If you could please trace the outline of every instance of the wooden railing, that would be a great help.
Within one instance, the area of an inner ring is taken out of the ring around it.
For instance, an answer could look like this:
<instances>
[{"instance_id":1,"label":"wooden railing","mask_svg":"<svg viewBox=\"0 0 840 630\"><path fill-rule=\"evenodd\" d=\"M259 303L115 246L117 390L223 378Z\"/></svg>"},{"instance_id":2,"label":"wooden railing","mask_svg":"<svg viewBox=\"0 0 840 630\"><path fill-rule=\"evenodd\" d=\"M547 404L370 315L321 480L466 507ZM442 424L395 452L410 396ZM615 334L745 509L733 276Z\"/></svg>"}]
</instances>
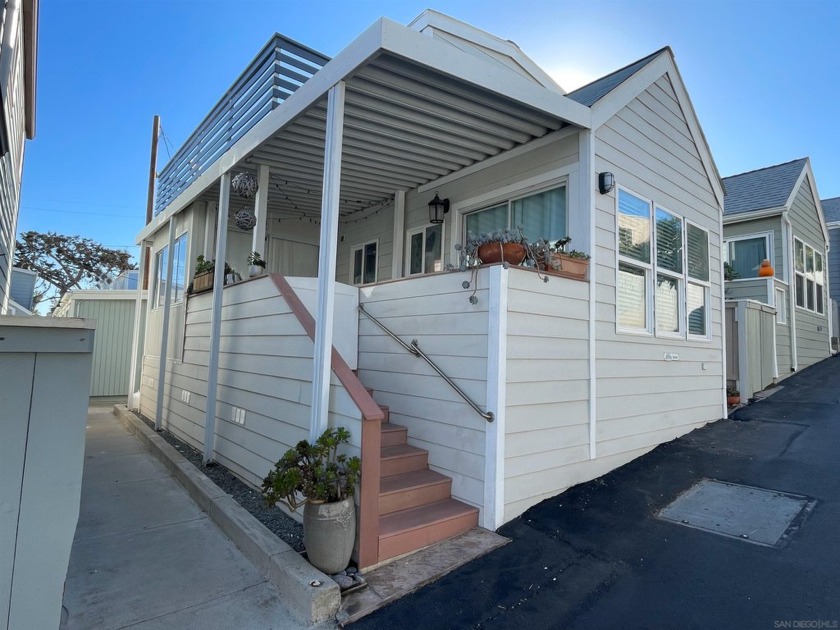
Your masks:
<instances>
[{"instance_id":1,"label":"wooden railing","mask_svg":"<svg viewBox=\"0 0 840 630\"><path fill-rule=\"evenodd\" d=\"M384 414L363 385L335 348L333 348L331 366L334 373L362 415L361 458L361 484L359 500L359 528L358 561L360 570L378 563L379 541L379 491L380 473L381 423L384 418ZM311 339L315 341L315 321L283 275L271 274L271 278L280 293Z\"/></svg>"},{"instance_id":2,"label":"wooden railing","mask_svg":"<svg viewBox=\"0 0 840 630\"><path fill-rule=\"evenodd\" d=\"M276 33L223 96L162 170L158 178L155 208L155 214L161 212L184 190L267 114L274 109L326 64L330 58Z\"/></svg>"}]
</instances>

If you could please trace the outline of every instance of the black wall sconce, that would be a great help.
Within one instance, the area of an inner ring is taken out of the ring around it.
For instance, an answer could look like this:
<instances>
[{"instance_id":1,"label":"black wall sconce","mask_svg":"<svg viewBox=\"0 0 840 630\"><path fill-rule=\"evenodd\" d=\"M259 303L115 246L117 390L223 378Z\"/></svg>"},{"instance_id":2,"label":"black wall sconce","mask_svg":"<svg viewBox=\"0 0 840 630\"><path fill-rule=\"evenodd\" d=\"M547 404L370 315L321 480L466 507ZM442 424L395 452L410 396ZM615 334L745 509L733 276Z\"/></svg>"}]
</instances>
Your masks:
<instances>
[{"instance_id":1,"label":"black wall sconce","mask_svg":"<svg viewBox=\"0 0 840 630\"><path fill-rule=\"evenodd\" d=\"M603 172L599 174L598 180L599 186L599 192L602 194L606 194L613 190L615 184L615 180L613 172Z\"/></svg>"},{"instance_id":2,"label":"black wall sconce","mask_svg":"<svg viewBox=\"0 0 840 630\"><path fill-rule=\"evenodd\" d=\"M440 199L436 191L434 198L428 203L429 211L429 217L430 223L436 224L443 223L444 215L449 212L450 202L448 198Z\"/></svg>"}]
</instances>

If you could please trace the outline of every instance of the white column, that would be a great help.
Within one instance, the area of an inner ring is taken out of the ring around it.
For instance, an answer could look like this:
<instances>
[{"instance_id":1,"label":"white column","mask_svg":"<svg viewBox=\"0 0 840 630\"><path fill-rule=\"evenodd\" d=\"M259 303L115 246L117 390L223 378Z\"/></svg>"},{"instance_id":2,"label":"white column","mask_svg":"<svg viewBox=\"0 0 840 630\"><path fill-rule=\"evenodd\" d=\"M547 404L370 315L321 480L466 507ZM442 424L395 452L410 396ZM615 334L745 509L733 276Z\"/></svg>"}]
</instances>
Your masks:
<instances>
[{"instance_id":1,"label":"white column","mask_svg":"<svg viewBox=\"0 0 840 630\"><path fill-rule=\"evenodd\" d=\"M147 248L145 240L139 243L140 250L139 269L137 288L135 302L134 321L130 370L127 406L131 411L138 408L133 405L133 394L140 389L137 382L138 378L137 362L141 354L140 347L140 336L142 313L142 305L143 285L142 276L147 254Z\"/></svg>"},{"instance_id":2,"label":"white column","mask_svg":"<svg viewBox=\"0 0 840 630\"><path fill-rule=\"evenodd\" d=\"M218 225L215 251L221 254L216 262L214 274L214 282L211 318L210 343L208 365L208 375L203 460L205 464L213 459L215 450L215 428L217 397L218 371L224 280L224 271L226 251L227 227L231 174L227 172L222 175L220 182L220 199L218 207Z\"/></svg>"},{"instance_id":3,"label":"white column","mask_svg":"<svg viewBox=\"0 0 840 630\"><path fill-rule=\"evenodd\" d=\"M172 284L174 257L175 229L176 216L172 216L169 221L167 260L167 270L165 286L166 292L164 299L161 344L159 356L159 363L157 401L155 419L155 430L160 431L162 427L162 418L164 402L167 357L172 291Z\"/></svg>"},{"instance_id":4,"label":"white column","mask_svg":"<svg viewBox=\"0 0 840 630\"><path fill-rule=\"evenodd\" d=\"M393 217L394 215L393 234L392 269L391 278L395 279L403 277L405 268L404 263L405 250L404 246L405 230L405 199L406 193L402 189L395 192ZM442 250L443 253L443 244L441 244Z\"/></svg>"},{"instance_id":5,"label":"white column","mask_svg":"<svg viewBox=\"0 0 840 630\"><path fill-rule=\"evenodd\" d=\"M267 207L269 187L269 167L260 163L257 170L258 188L255 201L255 212L256 222L253 233L252 246L252 251L258 252L263 260L267 260L266 244L265 237L266 233L267 211Z\"/></svg>"},{"instance_id":6,"label":"white column","mask_svg":"<svg viewBox=\"0 0 840 630\"><path fill-rule=\"evenodd\" d=\"M594 460L597 456L597 378L596 345L596 211L593 193L595 188L594 149L593 131L582 129L579 133L579 209L585 225L586 246L590 255L588 296L589 302L588 343L589 383L588 413L589 433L589 458Z\"/></svg>"},{"instance_id":7,"label":"white column","mask_svg":"<svg viewBox=\"0 0 840 630\"><path fill-rule=\"evenodd\" d=\"M504 491L505 477L506 386L508 299L509 271L499 264L488 269L489 288L489 313L487 379L487 410L494 413L493 422L479 421L484 423L485 433L485 469L484 504L481 517L481 526L492 531L504 524L505 495Z\"/></svg>"},{"instance_id":8,"label":"white column","mask_svg":"<svg viewBox=\"0 0 840 630\"><path fill-rule=\"evenodd\" d=\"M215 230L215 218L214 213L217 208L217 204L208 201L205 216L206 221L205 224L204 247L203 249L205 258L208 260L215 258L215 241L216 237Z\"/></svg>"},{"instance_id":9,"label":"white column","mask_svg":"<svg viewBox=\"0 0 840 630\"><path fill-rule=\"evenodd\" d=\"M310 439L314 441L328 426L329 399L333 326L334 318L334 300L340 191L341 165L345 95L345 83L339 82L331 88L328 94L328 103L322 195L319 265L318 272L318 298L312 386L312 409L310 425Z\"/></svg>"}]
</instances>

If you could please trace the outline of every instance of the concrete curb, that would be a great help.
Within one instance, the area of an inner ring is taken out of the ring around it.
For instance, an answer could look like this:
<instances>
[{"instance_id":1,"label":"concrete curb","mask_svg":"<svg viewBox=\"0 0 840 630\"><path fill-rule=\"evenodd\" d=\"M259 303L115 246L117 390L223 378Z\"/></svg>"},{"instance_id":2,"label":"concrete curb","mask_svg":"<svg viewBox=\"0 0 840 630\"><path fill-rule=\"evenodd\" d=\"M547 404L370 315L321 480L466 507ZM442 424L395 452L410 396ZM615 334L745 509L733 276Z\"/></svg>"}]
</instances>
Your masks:
<instances>
[{"instance_id":1,"label":"concrete curb","mask_svg":"<svg viewBox=\"0 0 840 630\"><path fill-rule=\"evenodd\" d=\"M333 619L341 602L340 590L337 584L310 564L298 553L276 536L149 427L123 404L116 404L112 410L129 431L141 440L149 450L170 472L264 576L277 587L290 611L307 624L314 624ZM319 581L320 587L311 586L312 581Z\"/></svg>"}]
</instances>

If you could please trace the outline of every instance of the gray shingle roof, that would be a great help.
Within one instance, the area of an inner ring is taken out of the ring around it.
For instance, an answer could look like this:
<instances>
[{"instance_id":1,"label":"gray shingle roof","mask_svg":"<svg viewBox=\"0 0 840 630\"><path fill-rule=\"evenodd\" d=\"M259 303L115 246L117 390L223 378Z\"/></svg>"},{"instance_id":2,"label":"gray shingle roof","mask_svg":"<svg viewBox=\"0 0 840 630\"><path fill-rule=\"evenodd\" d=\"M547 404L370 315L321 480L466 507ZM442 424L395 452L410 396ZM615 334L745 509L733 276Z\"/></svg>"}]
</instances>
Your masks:
<instances>
[{"instance_id":1,"label":"gray shingle roof","mask_svg":"<svg viewBox=\"0 0 840 630\"><path fill-rule=\"evenodd\" d=\"M826 222L836 222L840 221L840 197L836 197L829 199L821 200L824 216Z\"/></svg>"},{"instance_id":2,"label":"gray shingle roof","mask_svg":"<svg viewBox=\"0 0 840 630\"><path fill-rule=\"evenodd\" d=\"M741 213L784 206L789 197L795 184L807 162L807 157L797 160L728 177L722 179L725 189L724 212L725 216Z\"/></svg>"},{"instance_id":3,"label":"gray shingle roof","mask_svg":"<svg viewBox=\"0 0 840 630\"><path fill-rule=\"evenodd\" d=\"M566 94L566 96L586 106L590 107L614 89L649 63L667 48L663 48L648 56L580 88Z\"/></svg>"}]
</instances>

